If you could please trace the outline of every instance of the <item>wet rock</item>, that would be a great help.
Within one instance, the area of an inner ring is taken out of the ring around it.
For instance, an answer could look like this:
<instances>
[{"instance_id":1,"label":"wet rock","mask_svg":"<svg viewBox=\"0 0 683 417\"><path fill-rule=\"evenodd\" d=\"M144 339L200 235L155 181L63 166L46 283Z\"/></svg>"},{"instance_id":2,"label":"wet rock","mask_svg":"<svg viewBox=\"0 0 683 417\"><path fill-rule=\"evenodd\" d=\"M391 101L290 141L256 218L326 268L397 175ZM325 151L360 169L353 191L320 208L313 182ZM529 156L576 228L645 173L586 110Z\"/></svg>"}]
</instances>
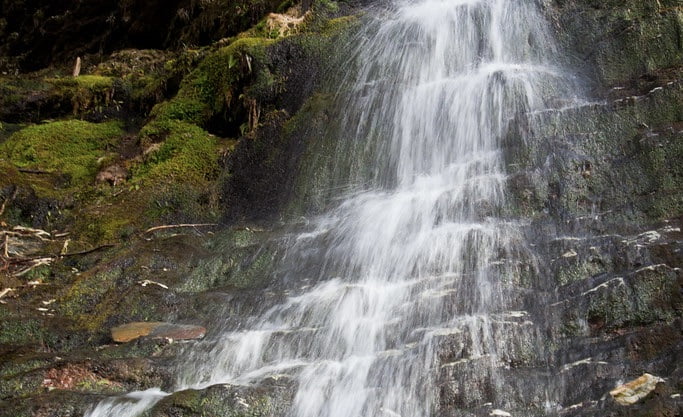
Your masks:
<instances>
[{"instance_id":1,"label":"wet rock","mask_svg":"<svg viewBox=\"0 0 683 417\"><path fill-rule=\"evenodd\" d=\"M272 378L255 387L240 387L228 385L216 385L200 390L188 390L177 392L163 399L150 410L143 415L146 417L191 417L204 415L239 416L245 415L267 417L285 416L293 396L292 381L286 378Z\"/></svg>"},{"instance_id":2,"label":"wet rock","mask_svg":"<svg viewBox=\"0 0 683 417\"><path fill-rule=\"evenodd\" d=\"M654 390L657 384L664 381L663 379L646 373L641 376L641 377L622 385L609 392L610 394L620 405L631 405L636 403L647 396L648 394Z\"/></svg>"},{"instance_id":3,"label":"wet rock","mask_svg":"<svg viewBox=\"0 0 683 417\"><path fill-rule=\"evenodd\" d=\"M82 417L91 406L103 397L87 393L71 391L54 390L47 393L38 394L34 396L17 398L11 398L4 402L0 399L0 417L30 417L39 416L62 417Z\"/></svg>"},{"instance_id":4,"label":"wet rock","mask_svg":"<svg viewBox=\"0 0 683 417\"><path fill-rule=\"evenodd\" d=\"M112 339L116 342L121 343L125 343L141 337L147 336L153 338L166 338L178 340L200 339L204 337L206 330L204 327L191 325L183 325L160 322L135 322L112 328L111 333Z\"/></svg>"},{"instance_id":5,"label":"wet rock","mask_svg":"<svg viewBox=\"0 0 683 417\"><path fill-rule=\"evenodd\" d=\"M682 22L679 1L675 0L641 1L635 0L597 2L588 0L555 0L551 11L559 40L573 55L574 65L590 77L611 85L626 86L636 86L643 84L648 75L653 76L661 69L681 65L683 58L683 50L679 39Z\"/></svg>"}]
</instances>

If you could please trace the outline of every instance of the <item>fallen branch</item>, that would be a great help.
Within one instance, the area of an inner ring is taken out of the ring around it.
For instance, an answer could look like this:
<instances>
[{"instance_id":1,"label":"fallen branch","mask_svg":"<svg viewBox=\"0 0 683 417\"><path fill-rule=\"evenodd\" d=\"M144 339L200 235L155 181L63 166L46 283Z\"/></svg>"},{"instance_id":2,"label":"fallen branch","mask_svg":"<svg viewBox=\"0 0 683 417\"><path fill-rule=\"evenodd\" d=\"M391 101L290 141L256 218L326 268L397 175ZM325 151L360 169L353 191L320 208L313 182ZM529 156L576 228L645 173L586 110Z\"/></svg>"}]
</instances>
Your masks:
<instances>
[{"instance_id":1,"label":"fallen branch","mask_svg":"<svg viewBox=\"0 0 683 417\"><path fill-rule=\"evenodd\" d=\"M215 223L206 223L204 224L184 224L166 225L158 226L147 229L144 233L149 233L154 231L167 229L178 228L185 228L192 227L190 228L199 227L214 227L219 225Z\"/></svg>"},{"instance_id":2,"label":"fallen branch","mask_svg":"<svg viewBox=\"0 0 683 417\"><path fill-rule=\"evenodd\" d=\"M67 257L83 255L95 252L97 251L116 246L113 244L105 244L95 248L83 251L70 253L60 254L59 257Z\"/></svg>"},{"instance_id":3,"label":"fallen branch","mask_svg":"<svg viewBox=\"0 0 683 417\"><path fill-rule=\"evenodd\" d=\"M54 258L44 257L46 258L41 258L30 261L33 263L31 265L18 272L14 273L14 276L18 277L26 274L36 268L40 266L46 265L50 265L54 260Z\"/></svg>"},{"instance_id":4,"label":"fallen branch","mask_svg":"<svg viewBox=\"0 0 683 417\"><path fill-rule=\"evenodd\" d=\"M49 239L45 239L44 236L49 237L47 238L52 237L50 233L44 230L40 229L36 229L27 227L19 226L15 226L13 229L15 232L26 235L27 234L33 235L33 236L37 237L42 240L51 240Z\"/></svg>"},{"instance_id":5,"label":"fallen branch","mask_svg":"<svg viewBox=\"0 0 683 417\"><path fill-rule=\"evenodd\" d=\"M164 289L168 289L169 287L161 283L154 281L148 280L144 280L142 281L138 281L137 283L141 285L143 287L145 287L149 285L155 285L160 287Z\"/></svg>"},{"instance_id":6,"label":"fallen branch","mask_svg":"<svg viewBox=\"0 0 683 417\"><path fill-rule=\"evenodd\" d=\"M30 169L19 168L18 171L22 173L36 174L41 175L50 175L54 173L52 172L42 170L38 170Z\"/></svg>"},{"instance_id":7,"label":"fallen branch","mask_svg":"<svg viewBox=\"0 0 683 417\"><path fill-rule=\"evenodd\" d=\"M70 240L68 239L66 239L63 244L63 246L59 254L61 256L65 255L68 251L68 246L70 242Z\"/></svg>"}]
</instances>

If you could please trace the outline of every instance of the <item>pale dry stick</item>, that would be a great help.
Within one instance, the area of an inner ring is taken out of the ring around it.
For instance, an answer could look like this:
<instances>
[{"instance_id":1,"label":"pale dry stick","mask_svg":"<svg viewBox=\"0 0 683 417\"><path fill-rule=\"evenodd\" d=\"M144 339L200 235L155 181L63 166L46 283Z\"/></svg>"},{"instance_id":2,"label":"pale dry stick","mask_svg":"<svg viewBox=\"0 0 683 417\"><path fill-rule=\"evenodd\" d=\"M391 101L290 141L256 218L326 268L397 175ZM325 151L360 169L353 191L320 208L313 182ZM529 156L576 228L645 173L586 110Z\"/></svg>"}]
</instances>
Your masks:
<instances>
[{"instance_id":1,"label":"pale dry stick","mask_svg":"<svg viewBox=\"0 0 683 417\"><path fill-rule=\"evenodd\" d=\"M98 251L104 249L116 246L112 244L104 244L92 249L87 250L78 252L60 254L59 257L69 257L74 256L83 255Z\"/></svg>"},{"instance_id":2,"label":"pale dry stick","mask_svg":"<svg viewBox=\"0 0 683 417\"><path fill-rule=\"evenodd\" d=\"M16 226L12 229L16 232L24 234L31 234L38 238L42 240L50 240L51 234L45 230L26 227L20 226ZM44 236L46 236L49 238L44 238Z\"/></svg>"},{"instance_id":3,"label":"pale dry stick","mask_svg":"<svg viewBox=\"0 0 683 417\"><path fill-rule=\"evenodd\" d=\"M166 225L158 226L147 229L144 233L149 233L154 231L174 228L178 228L199 227L211 227L218 226L218 224L214 223L205 223L203 224L184 224Z\"/></svg>"},{"instance_id":4,"label":"pale dry stick","mask_svg":"<svg viewBox=\"0 0 683 417\"><path fill-rule=\"evenodd\" d=\"M79 57L77 57L75 63L72 73L73 78L74 77L78 77L80 75L81 69L81 58Z\"/></svg>"},{"instance_id":5,"label":"pale dry stick","mask_svg":"<svg viewBox=\"0 0 683 417\"><path fill-rule=\"evenodd\" d=\"M33 264L20 271L14 274L14 276L18 277L24 275L34 269L38 267L43 265L47 265L51 264L54 259L55 258L38 258L40 259L35 259L31 261L32 263Z\"/></svg>"},{"instance_id":6,"label":"pale dry stick","mask_svg":"<svg viewBox=\"0 0 683 417\"><path fill-rule=\"evenodd\" d=\"M14 289L10 288L6 288L1 291L0 292L0 299L5 297L9 293L14 291Z\"/></svg>"},{"instance_id":7,"label":"pale dry stick","mask_svg":"<svg viewBox=\"0 0 683 417\"><path fill-rule=\"evenodd\" d=\"M136 282L139 284L143 287L145 287L149 285L155 285L160 287L164 289L168 289L169 287L159 282L148 280L144 280Z\"/></svg>"},{"instance_id":8,"label":"pale dry stick","mask_svg":"<svg viewBox=\"0 0 683 417\"><path fill-rule=\"evenodd\" d=\"M66 239L64 242L63 246L59 254L61 256L65 255L68 251L68 248L70 241L69 239Z\"/></svg>"}]
</instances>

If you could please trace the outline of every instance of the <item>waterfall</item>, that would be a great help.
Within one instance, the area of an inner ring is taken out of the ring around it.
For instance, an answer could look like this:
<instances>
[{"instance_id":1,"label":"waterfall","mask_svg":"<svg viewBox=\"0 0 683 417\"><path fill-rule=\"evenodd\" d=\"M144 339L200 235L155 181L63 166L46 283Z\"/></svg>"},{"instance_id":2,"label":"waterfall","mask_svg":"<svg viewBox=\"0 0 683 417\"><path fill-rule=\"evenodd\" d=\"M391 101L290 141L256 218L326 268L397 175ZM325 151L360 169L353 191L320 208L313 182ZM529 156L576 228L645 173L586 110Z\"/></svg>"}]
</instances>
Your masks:
<instances>
[{"instance_id":1,"label":"waterfall","mask_svg":"<svg viewBox=\"0 0 683 417\"><path fill-rule=\"evenodd\" d=\"M373 13L357 42L353 59L339 93L340 123L337 177L352 186L336 206L310 222L312 227L297 237L281 263L291 282L288 298L235 329L228 329L219 337L199 343L183 359L174 390L205 387L220 383L251 384L273 375L288 374L298 386L288 415L300 417L429 416L438 414L441 398L437 379L443 367L469 361L477 364L474 373L484 382L468 389L493 392L486 399L502 388L496 370L516 337L504 323L521 324L526 313L517 311L510 287L533 261L506 201L506 175L502 143L511 119L547 108L555 97L568 95L562 72L554 65L554 46L536 2L517 0L397 0L387 9ZM137 415L167 394L155 390L103 401L88 413L89 417ZM459 341L461 353L451 356L443 351L443 340Z\"/></svg>"}]
</instances>

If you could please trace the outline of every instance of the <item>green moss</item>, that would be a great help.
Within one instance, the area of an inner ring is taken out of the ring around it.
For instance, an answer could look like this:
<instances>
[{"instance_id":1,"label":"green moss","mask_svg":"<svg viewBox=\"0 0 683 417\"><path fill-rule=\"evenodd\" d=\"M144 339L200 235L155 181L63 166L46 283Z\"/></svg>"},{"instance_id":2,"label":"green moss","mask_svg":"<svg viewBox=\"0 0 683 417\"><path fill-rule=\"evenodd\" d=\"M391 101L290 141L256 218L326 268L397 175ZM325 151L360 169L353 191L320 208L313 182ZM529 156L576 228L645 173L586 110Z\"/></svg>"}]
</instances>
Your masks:
<instances>
[{"instance_id":1,"label":"green moss","mask_svg":"<svg viewBox=\"0 0 683 417\"><path fill-rule=\"evenodd\" d=\"M0 398L9 398L7 397L18 398L27 397L42 390L43 375L34 372L16 376L12 378L0 379Z\"/></svg>"},{"instance_id":2,"label":"green moss","mask_svg":"<svg viewBox=\"0 0 683 417\"><path fill-rule=\"evenodd\" d=\"M180 95L169 101L161 103L155 106L151 112L151 116L156 119L162 121L182 121L198 125L203 124L208 118L210 111L207 104L195 97L189 97Z\"/></svg>"},{"instance_id":3,"label":"green moss","mask_svg":"<svg viewBox=\"0 0 683 417\"><path fill-rule=\"evenodd\" d=\"M114 80L112 77L96 75L81 75L83 76L63 78L48 79L47 81L59 86L72 86L86 89L94 91L95 90L101 90L113 88Z\"/></svg>"},{"instance_id":4,"label":"green moss","mask_svg":"<svg viewBox=\"0 0 683 417\"><path fill-rule=\"evenodd\" d=\"M158 150L151 152L148 156L146 162L134 172L134 178L144 182L157 184L164 183L191 183L201 186L214 179L218 173L217 148L218 142L216 138L197 126L184 122L172 120L168 120L161 122L153 122L142 129L141 136L165 137L164 141L159 145Z\"/></svg>"},{"instance_id":5,"label":"green moss","mask_svg":"<svg viewBox=\"0 0 683 417\"><path fill-rule=\"evenodd\" d=\"M162 119L153 121L143 128L140 134L143 141L150 142L163 141L153 146L157 149L149 152L144 163L133 170L133 182L151 190L147 196L146 216L155 221L213 221L218 216L216 180L220 171L218 160L221 143L216 137L197 126L183 121Z\"/></svg>"},{"instance_id":6,"label":"green moss","mask_svg":"<svg viewBox=\"0 0 683 417\"><path fill-rule=\"evenodd\" d=\"M328 20L324 23L320 31L322 35L329 36L335 36L341 34L346 31L352 28L360 22L357 16L351 15L349 16L344 16Z\"/></svg>"},{"instance_id":7,"label":"green moss","mask_svg":"<svg viewBox=\"0 0 683 417\"><path fill-rule=\"evenodd\" d=\"M614 2L608 5L604 2L588 5L582 2L563 2L558 13L558 25L563 28L558 34L561 42L580 57L591 62L596 69L597 75L606 85L621 85L637 78L650 71L682 64L683 50L680 46L680 30L681 26L680 7L663 7L663 1L651 2L630 1L626 2Z\"/></svg>"},{"instance_id":8,"label":"green moss","mask_svg":"<svg viewBox=\"0 0 683 417\"><path fill-rule=\"evenodd\" d=\"M108 150L123 133L120 124L115 122L96 124L83 121L71 120L73 121L62 121L28 127L14 134L0 146L0 153L6 155L11 162L21 168L44 170L66 175L71 186L79 186L93 182L98 168L98 161L113 154Z\"/></svg>"},{"instance_id":9,"label":"green moss","mask_svg":"<svg viewBox=\"0 0 683 417\"><path fill-rule=\"evenodd\" d=\"M44 367L50 363L50 359L48 356L39 354L26 356L27 355L15 354L9 354L2 358L4 359L0 364L0 379L4 378L8 378Z\"/></svg>"},{"instance_id":10,"label":"green moss","mask_svg":"<svg viewBox=\"0 0 683 417\"><path fill-rule=\"evenodd\" d=\"M337 2L333 0L315 0L314 2L314 6L318 11L322 11L330 13L337 13L339 10L339 6Z\"/></svg>"},{"instance_id":11,"label":"green moss","mask_svg":"<svg viewBox=\"0 0 683 417\"><path fill-rule=\"evenodd\" d=\"M42 321L35 318L22 316L10 313L5 306L0 306L0 336L0 344L19 345L29 345L50 346L54 344L55 336L50 334L48 330Z\"/></svg>"},{"instance_id":12,"label":"green moss","mask_svg":"<svg viewBox=\"0 0 683 417\"><path fill-rule=\"evenodd\" d=\"M0 172L4 173L0 178L0 189L11 185L21 184L23 182L20 174L16 167L10 162L3 158L4 155L0 155ZM2 144L0 144L0 152L2 149Z\"/></svg>"},{"instance_id":13,"label":"green moss","mask_svg":"<svg viewBox=\"0 0 683 417\"><path fill-rule=\"evenodd\" d=\"M176 96L168 102L157 105L152 112L152 116L159 121L174 120L183 121L201 126L207 122L213 115L233 108L239 104L240 98L240 89L237 84L248 77L260 78L259 87L272 83L267 73L267 60L266 47L274 41L269 39L259 38L239 38L229 45L219 49L205 58L194 71L183 80L180 90Z\"/></svg>"},{"instance_id":14,"label":"green moss","mask_svg":"<svg viewBox=\"0 0 683 417\"><path fill-rule=\"evenodd\" d=\"M131 212L123 213L107 213L102 217L98 218L97 221L88 221L85 226L84 235L94 242L110 242L115 241L122 237L121 235L122 231L134 221L129 216L133 215Z\"/></svg>"},{"instance_id":15,"label":"green moss","mask_svg":"<svg viewBox=\"0 0 683 417\"><path fill-rule=\"evenodd\" d=\"M53 87L51 83L47 82L40 77L26 76L20 77L0 77L0 103L5 107L9 107L18 103L23 100L28 91L34 94L44 93Z\"/></svg>"},{"instance_id":16,"label":"green moss","mask_svg":"<svg viewBox=\"0 0 683 417\"><path fill-rule=\"evenodd\" d=\"M57 96L62 96L66 99L70 100L73 107L73 114L83 113L92 110L100 110L110 104L113 98L114 90L114 78L105 76L93 75L84 75L77 77L71 77L48 79L45 80L53 85L57 88L51 93Z\"/></svg>"}]
</instances>

